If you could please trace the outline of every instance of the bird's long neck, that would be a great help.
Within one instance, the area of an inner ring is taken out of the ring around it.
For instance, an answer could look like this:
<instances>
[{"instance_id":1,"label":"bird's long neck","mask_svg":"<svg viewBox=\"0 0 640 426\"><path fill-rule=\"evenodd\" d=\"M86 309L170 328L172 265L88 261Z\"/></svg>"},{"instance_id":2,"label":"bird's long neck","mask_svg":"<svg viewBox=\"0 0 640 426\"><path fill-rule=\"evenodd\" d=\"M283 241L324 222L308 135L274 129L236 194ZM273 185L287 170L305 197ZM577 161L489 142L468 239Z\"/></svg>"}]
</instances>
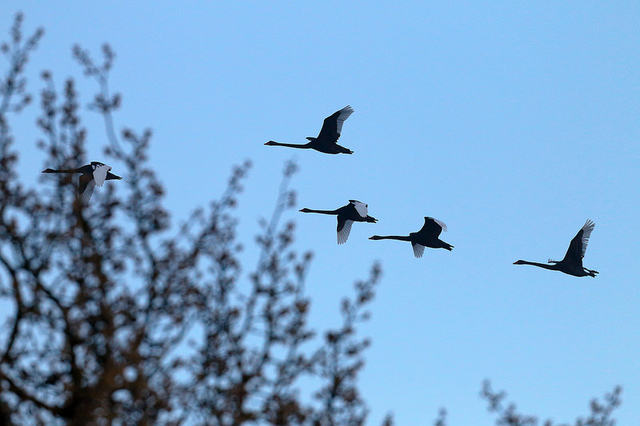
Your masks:
<instances>
[{"instance_id":1,"label":"bird's long neck","mask_svg":"<svg viewBox=\"0 0 640 426\"><path fill-rule=\"evenodd\" d=\"M49 168L45 170L41 173L77 173L79 172L78 169L60 170L54 170Z\"/></svg>"},{"instance_id":2,"label":"bird's long neck","mask_svg":"<svg viewBox=\"0 0 640 426\"><path fill-rule=\"evenodd\" d=\"M306 213L316 213L333 215L337 215L339 211L335 210L319 210L304 208L299 211Z\"/></svg>"},{"instance_id":3,"label":"bird's long neck","mask_svg":"<svg viewBox=\"0 0 640 426\"><path fill-rule=\"evenodd\" d=\"M559 268L557 263L551 264L546 264L542 263L520 260L519 259L518 264L523 264L541 267L542 268L550 270L558 270Z\"/></svg>"},{"instance_id":4,"label":"bird's long neck","mask_svg":"<svg viewBox=\"0 0 640 426\"><path fill-rule=\"evenodd\" d=\"M375 235L371 237L370 238L370 239L375 240L379 240L388 239L404 241L411 241L411 237L409 236L381 236Z\"/></svg>"},{"instance_id":5,"label":"bird's long neck","mask_svg":"<svg viewBox=\"0 0 640 426\"><path fill-rule=\"evenodd\" d=\"M275 146L291 147L292 148L306 149L311 148L311 147L309 143L305 144L297 144L283 143L272 141L268 144Z\"/></svg>"}]
</instances>

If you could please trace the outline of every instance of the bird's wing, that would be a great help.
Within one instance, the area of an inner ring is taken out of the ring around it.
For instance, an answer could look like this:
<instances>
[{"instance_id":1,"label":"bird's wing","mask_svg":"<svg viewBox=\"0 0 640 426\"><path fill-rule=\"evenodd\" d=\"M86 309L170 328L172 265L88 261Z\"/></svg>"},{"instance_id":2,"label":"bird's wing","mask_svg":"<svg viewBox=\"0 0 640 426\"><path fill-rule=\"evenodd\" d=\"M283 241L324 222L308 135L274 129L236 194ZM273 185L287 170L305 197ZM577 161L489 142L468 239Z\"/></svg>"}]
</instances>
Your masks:
<instances>
[{"instance_id":1,"label":"bird's wing","mask_svg":"<svg viewBox=\"0 0 640 426\"><path fill-rule=\"evenodd\" d=\"M337 124L336 122L338 138L339 137L342 131L342 127L345 120L354 112L353 108L349 105L347 105L347 106L339 111L338 112L339 114L337 118Z\"/></svg>"},{"instance_id":2,"label":"bird's wing","mask_svg":"<svg viewBox=\"0 0 640 426\"><path fill-rule=\"evenodd\" d=\"M568 260L581 263L585 253L586 249L591 233L595 227L595 223L591 220L587 220L583 226L572 240L563 260Z\"/></svg>"},{"instance_id":3,"label":"bird's wing","mask_svg":"<svg viewBox=\"0 0 640 426\"><path fill-rule=\"evenodd\" d=\"M96 186L101 187L104 183L108 172L112 169L111 166L106 165L101 163L92 163L94 167L93 174L93 178Z\"/></svg>"},{"instance_id":4,"label":"bird's wing","mask_svg":"<svg viewBox=\"0 0 640 426\"><path fill-rule=\"evenodd\" d=\"M595 223L589 219L585 222L585 223L582 228L583 233L582 238L582 251L581 256L584 257L589 240L591 233L595 227Z\"/></svg>"},{"instance_id":5,"label":"bird's wing","mask_svg":"<svg viewBox=\"0 0 640 426\"><path fill-rule=\"evenodd\" d=\"M431 236L438 237L444 229L445 232L448 228L442 221L435 219L431 217L425 217L425 222L419 233L423 233Z\"/></svg>"},{"instance_id":6,"label":"bird's wing","mask_svg":"<svg viewBox=\"0 0 640 426\"><path fill-rule=\"evenodd\" d=\"M425 248L426 247L417 243L412 242L412 246L415 258L421 258L423 255Z\"/></svg>"},{"instance_id":7,"label":"bird's wing","mask_svg":"<svg viewBox=\"0 0 640 426\"><path fill-rule=\"evenodd\" d=\"M344 108L336 112L324 120L323 125L317 139L326 143L335 143L339 139L344 121L355 111L349 105Z\"/></svg>"},{"instance_id":8,"label":"bird's wing","mask_svg":"<svg viewBox=\"0 0 640 426\"><path fill-rule=\"evenodd\" d=\"M430 219L432 220L437 224L440 226L441 230L447 232L447 225L443 222L437 219L431 218Z\"/></svg>"},{"instance_id":9,"label":"bird's wing","mask_svg":"<svg viewBox=\"0 0 640 426\"><path fill-rule=\"evenodd\" d=\"M95 181L90 175L84 174L80 176L79 182L78 193L80 197L83 204L87 206L91 198L96 185Z\"/></svg>"},{"instance_id":10,"label":"bird's wing","mask_svg":"<svg viewBox=\"0 0 640 426\"><path fill-rule=\"evenodd\" d=\"M342 221L338 218L337 235L337 244L344 244L347 240L349 236L353 222L352 220L346 220Z\"/></svg>"},{"instance_id":11,"label":"bird's wing","mask_svg":"<svg viewBox=\"0 0 640 426\"><path fill-rule=\"evenodd\" d=\"M363 217L361 218L366 218L368 215L368 205L362 202L355 200L349 200L350 204L352 204L354 207L359 216Z\"/></svg>"}]
</instances>

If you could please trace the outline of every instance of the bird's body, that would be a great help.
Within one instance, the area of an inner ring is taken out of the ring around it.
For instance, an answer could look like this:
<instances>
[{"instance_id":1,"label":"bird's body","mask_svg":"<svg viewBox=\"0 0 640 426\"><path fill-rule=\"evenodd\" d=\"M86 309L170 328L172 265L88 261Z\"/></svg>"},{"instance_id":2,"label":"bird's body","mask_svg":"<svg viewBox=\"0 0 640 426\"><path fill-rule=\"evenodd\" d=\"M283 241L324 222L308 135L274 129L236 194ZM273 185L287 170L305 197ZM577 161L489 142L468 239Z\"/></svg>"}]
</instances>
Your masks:
<instances>
[{"instance_id":1,"label":"bird's body","mask_svg":"<svg viewBox=\"0 0 640 426\"><path fill-rule=\"evenodd\" d=\"M88 204L92 196L94 190L96 186L101 187L106 180L121 180L121 177L111 173L112 167L100 162L92 162L77 169L61 170L55 170L48 168L41 173L82 173L79 179L78 194L84 204Z\"/></svg>"},{"instance_id":2,"label":"bird's body","mask_svg":"<svg viewBox=\"0 0 640 426\"><path fill-rule=\"evenodd\" d=\"M274 141L269 141L264 145L275 146L280 146L303 149L313 149L323 153L332 154L337 154L341 153L348 154L352 154L352 151L336 143L340 136L344 121L355 111L349 105L344 108L336 112L324 120L321 130L317 137L306 137L310 141L305 144L297 144L281 143Z\"/></svg>"},{"instance_id":3,"label":"bird's body","mask_svg":"<svg viewBox=\"0 0 640 426\"><path fill-rule=\"evenodd\" d=\"M425 217L425 222L422 228L417 232L410 233L408 236L381 236L375 235L369 238L375 240L391 239L394 240L407 241L411 242L415 258L422 257L425 247L434 248L442 248L451 251L453 246L443 241L438 238L442 231L447 229L444 223L436 219L429 217Z\"/></svg>"},{"instance_id":4,"label":"bird's body","mask_svg":"<svg viewBox=\"0 0 640 426\"><path fill-rule=\"evenodd\" d=\"M590 236L595 226L594 221L587 220L583 226L572 240L568 249L564 257L561 261L555 261L550 259L547 264L519 260L513 263L519 265L528 265L537 266L546 269L559 271L573 276L580 277L586 276L595 277L598 271L588 269L583 266L583 259Z\"/></svg>"},{"instance_id":5,"label":"bird's body","mask_svg":"<svg viewBox=\"0 0 640 426\"><path fill-rule=\"evenodd\" d=\"M368 205L356 200L349 200L349 204L335 210L317 210L304 208L299 211L306 213L316 213L333 215L337 215L337 240L338 244L342 244L347 241L353 222L369 222L374 223L378 220L368 215Z\"/></svg>"}]
</instances>

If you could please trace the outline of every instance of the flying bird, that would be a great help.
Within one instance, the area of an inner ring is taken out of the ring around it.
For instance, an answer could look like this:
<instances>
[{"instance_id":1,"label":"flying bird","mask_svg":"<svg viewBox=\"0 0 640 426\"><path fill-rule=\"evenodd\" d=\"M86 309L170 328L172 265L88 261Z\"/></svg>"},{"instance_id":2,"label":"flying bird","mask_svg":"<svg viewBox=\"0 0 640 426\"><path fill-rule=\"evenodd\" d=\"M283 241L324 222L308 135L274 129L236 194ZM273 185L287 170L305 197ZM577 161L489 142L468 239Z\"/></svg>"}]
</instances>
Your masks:
<instances>
[{"instance_id":1,"label":"flying bird","mask_svg":"<svg viewBox=\"0 0 640 426\"><path fill-rule=\"evenodd\" d=\"M422 258L425 248L425 247L436 248L443 248L450 251L452 250L453 246L443 241L438 238L442 231L446 231L447 229L446 225L441 221L430 217L425 217L425 222L422 228L417 232L410 233L408 236L382 236L374 235L368 239L377 240L390 239L411 242L415 258Z\"/></svg>"},{"instance_id":2,"label":"flying bird","mask_svg":"<svg viewBox=\"0 0 640 426\"><path fill-rule=\"evenodd\" d=\"M266 142L265 145L274 146L281 146L304 149L314 149L320 152L330 154L336 154L343 153L352 155L353 151L337 144L337 141L340 137L342 130L343 123L354 111L352 107L348 105L325 119L320 132L317 137L306 137L310 141L305 144L295 144L281 143L273 141Z\"/></svg>"},{"instance_id":3,"label":"flying bird","mask_svg":"<svg viewBox=\"0 0 640 426\"><path fill-rule=\"evenodd\" d=\"M349 204L335 210L316 210L305 208L301 209L300 212L309 213L316 213L333 215L337 215L337 244L344 244L348 239L353 222L369 222L374 223L378 220L368 215L368 205L356 200L349 200Z\"/></svg>"},{"instance_id":4,"label":"flying bird","mask_svg":"<svg viewBox=\"0 0 640 426\"><path fill-rule=\"evenodd\" d=\"M595 227L595 223L588 219L572 240L568 249L564 257L561 261L557 261L549 259L547 264L518 260L513 264L518 265L532 265L551 270L556 270L571 275L579 277L586 276L595 277L598 271L588 269L584 267L582 260L585 254L588 243L591 233Z\"/></svg>"},{"instance_id":5,"label":"flying bird","mask_svg":"<svg viewBox=\"0 0 640 426\"><path fill-rule=\"evenodd\" d=\"M88 204L91 198L95 187L97 186L101 187L106 180L121 180L121 177L111 173L110 171L112 167L100 162L92 162L77 169L61 170L55 170L48 168L41 173L82 173L79 179L78 194L80 198L85 205Z\"/></svg>"}]
</instances>

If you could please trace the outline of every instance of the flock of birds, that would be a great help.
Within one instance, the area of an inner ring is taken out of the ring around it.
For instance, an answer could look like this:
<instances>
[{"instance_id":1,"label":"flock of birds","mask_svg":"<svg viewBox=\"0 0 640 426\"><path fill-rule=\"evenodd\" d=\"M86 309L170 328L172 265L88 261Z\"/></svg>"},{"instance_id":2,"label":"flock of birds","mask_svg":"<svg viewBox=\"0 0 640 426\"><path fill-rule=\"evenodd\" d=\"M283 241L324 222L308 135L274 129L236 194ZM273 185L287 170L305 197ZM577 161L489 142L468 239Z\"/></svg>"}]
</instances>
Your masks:
<instances>
[{"instance_id":1,"label":"flock of birds","mask_svg":"<svg viewBox=\"0 0 640 426\"><path fill-rule=\"evenodd\" d=\"M599 272L583 267L583 259L591 233L596 225L588 219L572 240L563 259L559 261L549 259L547 264L520 260L513 263L517 265L531 265L579 277L586 276L595 277ZM304 149L311 149L328 154L352 154L354 151L337 144L344 122L354 111L350 105L325 118L318 137L307 137L308 144L293 144L268 141L264 145ZM454 246L439 239L441 232L448 229L442 221L429 217L424 217L424 224L421 229L406 236L391 235L387 236L374 235L368 239L375 240L388 239L411 242L415 258L421 258L426 248L441 248L451 251ZM106 180L121 180L121 177L111 173L111 167L101 162L93 162L77 169L61 170L46 169L41 173L81 173L78 189L78 196L85 205L89 203L96 186L101 187ZM300 209L304 213L317 213L337 216L337 243L342 244L347 241L353 222L377 223L377 219L368 215L368 204L355 200L349 200L349 204L334 210Z\"/></svg>"}]
</instances>

